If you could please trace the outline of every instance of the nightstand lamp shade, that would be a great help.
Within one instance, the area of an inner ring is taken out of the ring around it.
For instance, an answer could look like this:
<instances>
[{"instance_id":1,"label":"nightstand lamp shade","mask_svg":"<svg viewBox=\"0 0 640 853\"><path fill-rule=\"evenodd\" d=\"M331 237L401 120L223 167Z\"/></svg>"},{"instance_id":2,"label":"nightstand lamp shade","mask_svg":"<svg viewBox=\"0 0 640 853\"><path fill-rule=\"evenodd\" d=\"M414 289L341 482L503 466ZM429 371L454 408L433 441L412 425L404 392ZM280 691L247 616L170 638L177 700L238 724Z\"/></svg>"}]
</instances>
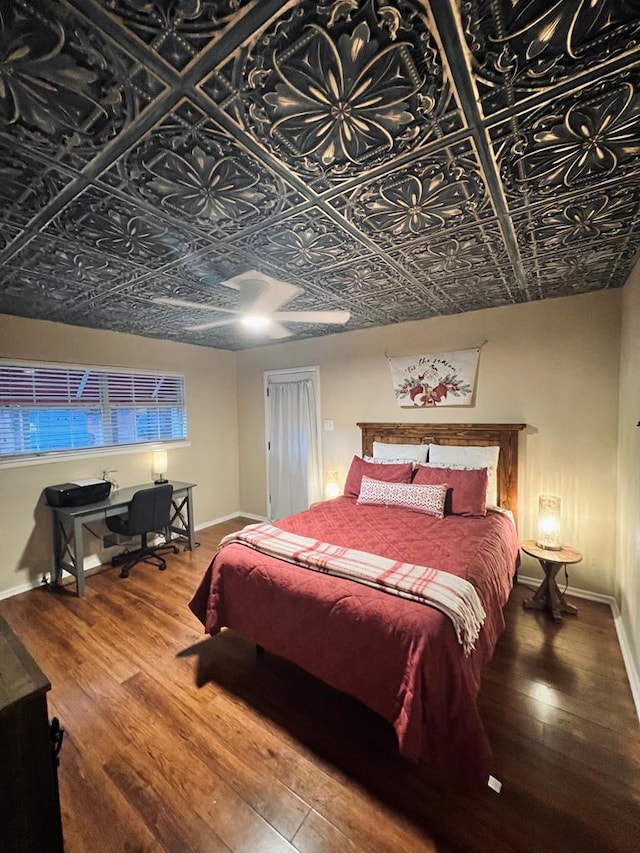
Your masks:
<instances>
[{"instance_id":1,"label":"nightstand lamp shade","mask_svg":"<svg viewBox=\"0 0 640 853\"><path fill-rule=\"evenodd\" d=\"M560 519L561 501L560 497L551 495L540 495L539 500L538 520L536 545L541 548L549 550L561 550L560 525Z\"/></svg>"},{"instance_id":2,"label":"nightstand lamp shade","mask_svg":"<svg viewBox=\"0 0 640 853\"><path fill-rule=\"evenodd\" d=\"M327 499L335 499L340 493L340 488L338 480L338 471L327 471L325 477L325 495Z\"/></svg>"},{"instance_id":3,"label":"nightstand lamp shade","mask_svg":"<svg viewBox=\"0 0 640 853\"><path fill-rule=\"evenodd\" d=\"M157 484L167 483L167 480L165 476L168 468L167 454L167 450L155 450L153 453L153 473L157 478L153 481Z\"/></svg>"}]
</instances>

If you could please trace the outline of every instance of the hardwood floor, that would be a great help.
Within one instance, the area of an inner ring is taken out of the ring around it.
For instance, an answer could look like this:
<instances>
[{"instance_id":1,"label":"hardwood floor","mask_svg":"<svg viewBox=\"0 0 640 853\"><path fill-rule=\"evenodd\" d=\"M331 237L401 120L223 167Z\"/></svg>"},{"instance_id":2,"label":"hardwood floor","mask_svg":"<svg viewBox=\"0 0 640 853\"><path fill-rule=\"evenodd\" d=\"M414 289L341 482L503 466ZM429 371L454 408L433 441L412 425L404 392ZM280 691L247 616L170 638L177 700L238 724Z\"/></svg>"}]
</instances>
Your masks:
<instances>
[{"instance_id":1,"label":"hardwood floor","mask_svg":"<svg viewBox=\"0 0 640 853\"><path fill-rule=\"evenodd\" d=\"M458 796L432 787L424 772L398 757L392 728L364 707L269 653L258 660L253 647L230 632L208 639L187 606L221 536L242 524L231 522L199 532L200 549L168 558L167 572L142 564L124 581L110 568L88 579L84 598L43 588L0 602L0 610L53 684L48 706L66 728L59 773L66 853L165 851L204 853L357 853L499 853L640 850L640 733L609 607L580 600L578 617L553 625L543 615L521 609L529 589L516 587L506 608L508 626L484 675L479 703L494 753L494 775L504 783L500 795L488 789Z\"/></svg>"}]
</instances>

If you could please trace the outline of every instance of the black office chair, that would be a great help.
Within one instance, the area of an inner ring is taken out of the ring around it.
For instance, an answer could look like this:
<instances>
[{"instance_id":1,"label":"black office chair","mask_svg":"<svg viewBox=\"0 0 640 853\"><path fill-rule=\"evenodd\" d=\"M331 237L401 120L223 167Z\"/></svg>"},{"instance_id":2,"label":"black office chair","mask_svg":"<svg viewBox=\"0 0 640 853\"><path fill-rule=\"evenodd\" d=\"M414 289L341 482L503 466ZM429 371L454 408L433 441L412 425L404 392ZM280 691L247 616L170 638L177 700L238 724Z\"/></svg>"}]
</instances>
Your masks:
<instances>
[{"instance_id":1,"label":"black office chair","mask_svg":"<svg viewBox=\"0 0 640 853\"><path fill-rule=\"evenodd\" d=\"M141 535L141 549L118 555L112 559L112 566L122 565L120 577L125 578L129 576L130 569L139 562L149 562L157 565L160 570L166 569L166 562L159 554L171 551L178 554L178 548L168 543L156 546L148 546L148 535L156 531L165 532L169 526L173 486L169 484L143 489L135 492L128 506L127 515L107 517L106 524L111 531L121 535L132 536Z\"/></svg>"}]
</instances>

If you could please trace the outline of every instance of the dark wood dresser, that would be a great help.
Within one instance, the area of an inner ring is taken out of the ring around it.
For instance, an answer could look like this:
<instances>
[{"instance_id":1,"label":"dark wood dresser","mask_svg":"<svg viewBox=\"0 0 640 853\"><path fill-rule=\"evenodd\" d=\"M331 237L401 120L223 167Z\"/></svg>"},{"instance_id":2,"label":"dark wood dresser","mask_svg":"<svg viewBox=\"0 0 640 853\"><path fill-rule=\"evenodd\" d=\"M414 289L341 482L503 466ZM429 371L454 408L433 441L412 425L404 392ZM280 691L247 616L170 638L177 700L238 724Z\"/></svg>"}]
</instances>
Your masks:
<instances>
[{"instance_id":1,"label":"dark wood dresser","mask_svg":"<svg viewBox=\"0 0 640 853\"><path fill-rule=\"evenodd\" d=\"M57 761L47 707L47 692L52 686L4 619L0 616L0 853L56 853L63 850L63 846L57 775Z\"/></svg>"}]
</instances>

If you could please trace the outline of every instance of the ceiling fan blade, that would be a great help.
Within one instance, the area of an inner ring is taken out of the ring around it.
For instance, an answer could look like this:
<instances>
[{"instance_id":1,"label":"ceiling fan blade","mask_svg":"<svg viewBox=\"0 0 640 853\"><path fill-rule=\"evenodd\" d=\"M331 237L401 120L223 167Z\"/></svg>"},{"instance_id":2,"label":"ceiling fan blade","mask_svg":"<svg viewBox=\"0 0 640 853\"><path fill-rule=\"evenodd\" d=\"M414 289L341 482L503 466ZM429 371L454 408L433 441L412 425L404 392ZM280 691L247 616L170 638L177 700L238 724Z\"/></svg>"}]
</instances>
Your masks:
<instances>
[{"instance_id":1,"label":"ceiling fan blade","mask_svg":"<svg viewBox=\"0 0 640 853\"><path fill-rule=\"evenodd\" d=\"M269 314L288 302L303 291L299 287L276 279L255 270L250 270L221 283L240 292L241 311L256 314Z\"/></svg>"},{"instance_id":2,"label":"ceiling fan blade","mask_svg":"<svg viewBox=\"0 0 640 853\"><path fill-rule=\"evenodd\" d=\"M212 312L219 312L236 314L239 313L236 309L225 308L205 303L194 302L171 297L156 297L151 300L155 303L165 304L176 307L181 307L191 309L202 310Z\"/></svg>"},{"instance_id":3,"label":"ceiling fan blade","mask_svg":"<svg viewBox=\"0 0 640 853\"><path fill-rule=\"evenodd\" d=\"M275 285L267 285L267 287L254 301L251 305L251 312L270 314L289 302L302 292L301 288L290 284L273 280Z\"/></svg>"},{"instance_id":4,"label":"ceiling fan blade","mask_svg":"<svg viewBox=\"0 0 640 853\"><path fill-rule=\"evenodd\" d=\"M336 324L339 325L347 323L350 318L350 311L334 310L336 311L304 311L276 312L271 314L271 318L276 321L310 323Z\"/></svg>"},{"instance_id":5,"label":"ceiling fan blade","mask_svg":"<svg viewBox=\"0 0 640 853\"><path fill-rule=\"evenodd\" d=\"M270 338L281 339L291 337L292 333L281 323L315 323L339 325L347 323L350 318L350 312L338 310L318 311L280 311L276 310L302 292L301 288L278 280L254 270L250 270L221 283L238 291L240 295L240 308L233 309L171 297L154 297L152 302L179 308L232 315L224 319L190 325L185 327L186 331L203 331L220 327L233 323L238 315L263 316L272 321L265 331Z\"/></svg>"},{"instance_id":6,"label":"ceiling fan blade","mask_svg":"<svg viewBox=\"0 0 640 853\"><path fill-rule=\"evenodd\" d=\"M236 322L235 318L231 318L221 320L213 321L205 323L193 325L185 327L185 331L201 331L215 328L230 324Z\"/></svg>"},{"instance_id":7,"label":"ceiling fan blade","mask_svg":"<svg viewBox=\"0 0 640 853\"><path fill-rule=\"evenodd\" d=\"M279 323L273 322L267 327L266 331L270 338L276 339L280 339L289 337L293 334L288 329Z\"/></svg>"}]
</instances>

